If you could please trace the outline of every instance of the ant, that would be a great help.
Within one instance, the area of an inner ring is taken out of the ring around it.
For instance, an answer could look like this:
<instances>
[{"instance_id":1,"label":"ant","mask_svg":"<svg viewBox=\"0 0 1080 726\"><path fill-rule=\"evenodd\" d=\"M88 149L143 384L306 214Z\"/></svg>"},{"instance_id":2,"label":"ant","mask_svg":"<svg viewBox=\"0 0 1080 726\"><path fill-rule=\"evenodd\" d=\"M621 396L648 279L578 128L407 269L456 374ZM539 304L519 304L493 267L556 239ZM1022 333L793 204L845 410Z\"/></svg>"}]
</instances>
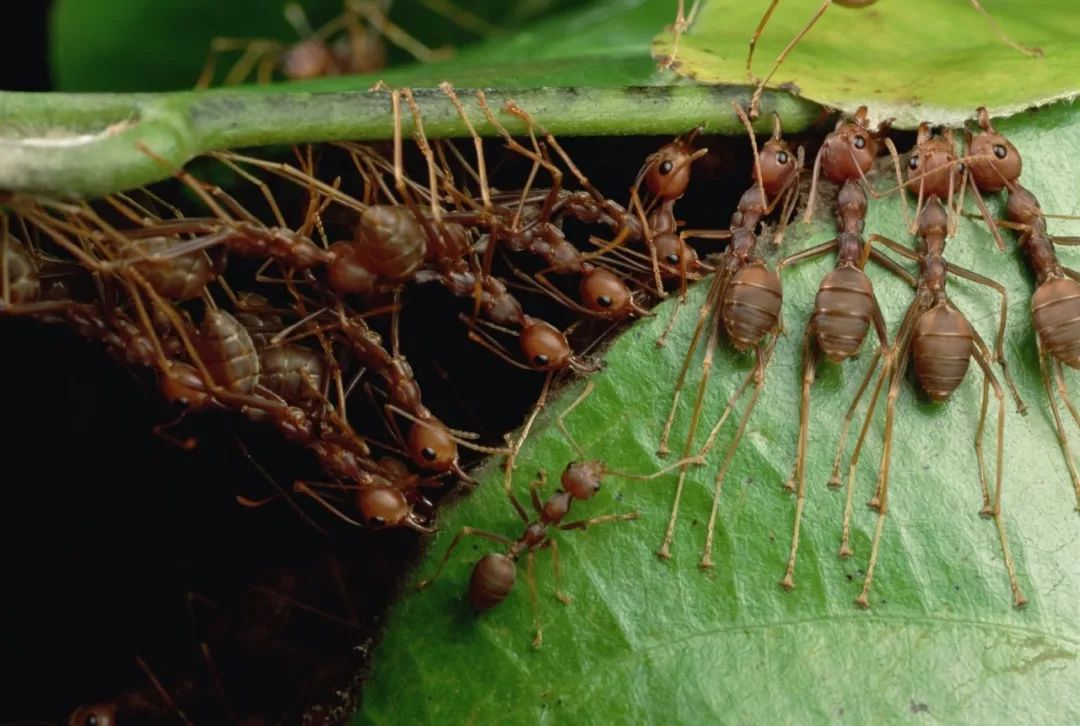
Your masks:
<instances>
[{"instance_id":1,"label":"ant","mask_svg":"<svg viewBox=\"0 0 1080 726\"><path fill-rule=\"evenodd\" d=\"M535 516L531 518L509 486L506 493L515 511L525 524L525 528L517 540L466 525L457 533L441 559L433 574L417 583L417 589L424 589L435 581L442 573L453 552L466 536L480 537L505 546L506 551L486 554L474 565L470 579L467 598L473 609L482 612L493 608L503 602L510 594L516 581L518 559L525 554L527 563L526 576L534 617L535 636L532 643L534 648L541 648L543 637L539 616L534 558L538 550L551 549L556 598L565 605L571 604L572 599L561 590L561 574L557 540L552 537L552 530L584 530L595 524L639 519L639 512L605 515L564 523L574 502L591 500L600 490L603 478L608 475L635 480L652 480L688 463L701 463L700 456L678 462L646 476L614 472L601 460L575 460L567 464L560 478L561 488L542 502L538 492L547 485L547 471L542 469L528 487ZM557 425L581 456L582 451L565 426L565 418L589 396L593 388L591 381L583 391L557 418ZM516 451L527 434L531 423L531 417L519 440Z\"/></svg>"},{"instance_id":2,"label":"ant","mask_svg":"<svg viewBox=\"0 0 1080 726\"><path fill-rule=\"evenodd\" d=\"M837 238L786 257L777 264L778 271L789 265L805 261L836 250L837 258L835 267L821 282L815 299L814 308L803 335L803 370L799 429L794 467L785 488L797 495L789 560L781 585L788 590L794 589L794 571L799 542L800 527L806 496L806 480L805 463L810 421L810 392L822 356L835 363L840 363L854 356L862 346L872 323L880 343L859 389L864 390L871 380L880 359L884 359L886 368L892 366L892 352L889 345L887 328L871 282L863 269L869 257L915 286L917 281L905 270L863 241L863 229L867 206L866 195L854 178L849 178L842 186L837 199L836 209L838 232ZM854 405L849 409L842 425L835 464L838 468L849 426L856 409ZM836 470L829 486L840 485Z\"/></svg>"},{"instance_id":3,"label":"ant","mask_svg":"<svg viewBox=\"0 0 1080 726\"><path fill-rule=\"evenodd\" d=\"M995 355L946 294L946 281L949 273L982 284L991 283L986 278L946 262L943 256L949 225L949 214L936 195L931 195L918 218L919 252L914 252L880 235L872 235L869 241L882 243L892 250L919 263L920 271L915 297L910 305L895 339L894 358L883 366L874 389L864 423L850 463L840 551L840 557L851 556L849 540L854 481L860 453L885 379L889 380L884 438L876 491L869 504L879 512L862 590L855 602L862 607L869 607L869 596L889 502L889 480L896 404L908 365L913 362L917 379L931 399L939 402L948 399L961 383L973 358L982 370L984 379L979 419L976 430L975 446L983 498L982 514L993 518L997 529L1015 606L1020 607L1027 603L1015 575L1015 567L1009 547L1001 509L1005 415L1003 390L992 370ZM995 488L991 495L982 442L991 388L998 403L996 442ZM852 405L863 395L861 389Z\"/></svg>"},{"instance_id":4,"label":"ant","mask_svg":"<svg viewBox=\"0 0 1080 726\"><path fill-rule=\"evenodd\" d=\"M782 201L781 229L786 222L797 195L798 178L803 166L803 151L794 154L782 139L780 120L776 118L773 137L760 150L750 122L742 108L733 103L736 113L746 126L754 154L753 183L741 198L729 231L686 230L681 235L723 239L730 238L730 243L723 252L699 316L676 383L672 403L659 446L660 455L668 453L667 442L695 351L708 324L710 328L698 387L683 455L687 458L692 447L722 326L736 351L755 350L756 364L733 394L698 456L702 456L713 446L716 437L735 405L753 383L753 390L715 480L713 502L701 564L704 569L712 567L712 545L719 500L723 481L764 384L764 376L781 327L780 314L782 299L781 281L776 271L769 268L757 252L758 223ZM669 559L687 468L681 467L668 524L658 556ZM782 228L776 238L782 237Z\"/></svg>"},{"instance_id":5,"label":"ant","mask_svg":"<svg viewBox=\"0 0 1080 726\"><path fill-rule=\"evenodd\" d=\"M445 59L453 54L453 48L431 49L390 21L388 16L390 0L345 0L342 13L317 29L312 28L302 6L294 1L284 7L284 17L301 39L288 47L277 40L221 37L213 39L202 71L196 83L196 89L208 89L215 79L218 58L221 54L242 51L241 55L224 77L223 86L233 86L245 82L254 70L258 84L269 84L276 69L288 80L306 80L329 76L370 73L382 69L386 63L386 47L384 39L403 49L419 61L425 63Z\"/></svg>"}]
</instances>

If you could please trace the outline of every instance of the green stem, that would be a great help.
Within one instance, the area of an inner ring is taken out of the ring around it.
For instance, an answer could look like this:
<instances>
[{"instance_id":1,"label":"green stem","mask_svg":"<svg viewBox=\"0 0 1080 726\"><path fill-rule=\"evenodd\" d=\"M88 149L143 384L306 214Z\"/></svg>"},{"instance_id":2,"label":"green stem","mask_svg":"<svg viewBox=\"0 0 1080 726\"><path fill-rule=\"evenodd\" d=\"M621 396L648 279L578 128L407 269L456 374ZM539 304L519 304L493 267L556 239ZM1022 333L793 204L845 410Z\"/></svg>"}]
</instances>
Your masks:
<instances>
[{"instance_id":1,"label":"green stem","mask_svg":"<svg viewBox=\"0 0 1080 726\"><path fill-rule=\"evenodd\" d=\"M0 189L72 197L94 197L154 182L170 175L170 170L141 151L141 144L178 168L199 154L214 149L341 140L387 139L394 131L388 92L256 92L231 90L158 94L52 94L0 93ZM743 129L730 109L732 100L747 103L748 91L738 87L688 85L615 88L545 88L487 92L491 107L499 110L505 101L514 99L555 135L675 134L706 122L709 133L741 133ZM463 136L467 130L443 93L435 89L414 89L429 138ZM767 98L758 127L762 133L770 130L769 112L779 111L789 131L804 128L820 115L820 107L783 93ZM473 123L482 135L494 135L494 130L483 118L469 89L458 89ZM501 119L512 132L525 131L521 120L504 112ZM403 108L404 133L412 132L411 115Z\"/></svg>"}]
</instances>

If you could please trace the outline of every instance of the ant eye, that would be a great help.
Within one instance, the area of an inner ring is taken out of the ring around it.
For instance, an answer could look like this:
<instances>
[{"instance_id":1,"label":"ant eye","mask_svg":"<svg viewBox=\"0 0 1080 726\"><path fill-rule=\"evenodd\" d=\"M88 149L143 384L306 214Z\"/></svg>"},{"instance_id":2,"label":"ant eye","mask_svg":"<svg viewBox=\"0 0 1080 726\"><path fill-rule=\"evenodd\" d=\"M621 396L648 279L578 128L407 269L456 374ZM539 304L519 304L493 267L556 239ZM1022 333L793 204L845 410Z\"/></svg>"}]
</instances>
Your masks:
<instances>
[{"instance_id":1,"label":"ant eye","mask_svg":"<svg viewBox=\"0 0 1080 726\"><path fill-rule=\"evenodd\" d=\"M593 486L593 492L599 492L601 488L601 486L600 482L596 482Z\"/></svg>"},{"instance_id":2,"label":"ant eye","mask_svg":"<svg viewBox=\"0 0 1080 726\"><path fill-rule=\"evenodd\" d=\"M87 726L97 726L98 719L96 715L91 715L87 717L86 722Z\"/></svg>"},{"instance_id":3,"label":"ant eye","mask_svg":"<svg viewBox=\"0 0 1080 726\"><path fill-rule=\"evenodd\" d=\"M786 152L782 151L777 154L777 159L778 163L782 164L787 164L789 160L789 156Z\"/></svg>"},{"instance_id":4,"label":"ant eye","mask_svg":"<svg viewBox=\"0 0 1080 726\"><path fill-rule=\"evenodd\" d=\"M377 516L372 516L369 520L369 525L373 527L382 527L386 525L386 521L383 517Z\"/></svg>"},{"instance_id":5,"label":"ant eye","mask_svg":"<svg viewBox=\"0 0 1080 726\"><path fill-rule=\"evenodd\" d=\"M665 258L668 263L672 265L675 265L679 263L680 259L679 255L675 253L670 253Z\"/></svg>"},{"instance_id":6,"label":"ant eye","mask_svg":"<svg viewBox=\"0 0 1080 726\"><path fill-rule=\"evenodd\" d=\"M430 461L434 461L436 458L436 453L434 449L430 447L425 447L421 452L421 454L426 460Z\"/></svg>"},{"instance_id":7,"label":"ant eye","mask_svg":"<svg viewBox=\"0 0 1080 726\"><path fill-rule=\"evenodd\" d=\"M855 136L853 140L853 145L858 149L863 149L866 145L866 141L865 137L861 136Z\"/></svg>"},{"instance_id":8,"label":"ant eye","mask_svg":"<svg viewBox=\"0 0 1080 726\"><path fill-rule=\"evenodd\" d=\"M546 366L549 362L548 356L541 354L536 354L533 359L534 364L538 366Z\"/></svg>"},{"instance_id":9,"label":"ant eye","mask_svg":"<svg viewBox=\"0 0 1080 726\"><path fill-rule=\"evenodd\" d=\"M1007 148L1000 144L993 145L993 152L995 156L999 159L1004 159L1007 155Z\"/></svg>"},{"instance_id":10,"label":"ant eye","mask_svg":"<svg viewBox=\"0 0 1080 726\"><path fill-rule=\"evenodd\" d=\"M958 171L961 175L962 174L964 173L966 169L966 165L964 163L960 162L957 166Z\"/></svg>"},{"instance_id":11,"label":"ant eye","mask_svg":"<svg viewBox=\"0 0 1080 726\"><path fill-rule=\"evenodd\" d=\"M908 164L909 168L913 170L918 168L919 164L919 159L917 155L913 155L909 160Z\"/></svg>"},{"instance_id":12,"label":"ant eye","mask_svg":"<svg viewBox=\"0 0 1080 726\"><path fill-rule=\"evenodd\" d=\"M660 164L659 170L662 175L665 175L671 172L673 168L673 164L670 160L666 160Z\"/></svg>"},{"instance_id":13,"label":"ant eye","mask_svg":"<svg viewBox=\"0 0 1080 726\"><path fill-rule=\"evenodd\" d=\"M596 302L602 307L607 308L612 305L612 299L606 295L602 295L597 298Z\"/></svg>"}]
</instances>

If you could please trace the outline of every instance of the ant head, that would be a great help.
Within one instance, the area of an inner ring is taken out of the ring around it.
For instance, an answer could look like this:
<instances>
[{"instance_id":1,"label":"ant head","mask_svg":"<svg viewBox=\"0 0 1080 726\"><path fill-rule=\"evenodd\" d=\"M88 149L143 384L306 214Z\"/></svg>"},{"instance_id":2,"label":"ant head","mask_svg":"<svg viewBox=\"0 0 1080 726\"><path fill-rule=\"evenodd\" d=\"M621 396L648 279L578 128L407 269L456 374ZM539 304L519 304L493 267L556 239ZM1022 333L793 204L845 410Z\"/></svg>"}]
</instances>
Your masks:
<instances>
[{"instance_id":1,"label":"ant head","mask_svg":"<svg viewBox=\"0 0 1080 726\"><path fill-rule=\"evenodd\" d=\"M391 487L379 485L361 487L357 496L357 505L364 521L367 526L374 528L396 527L405 525L411 520L412 512L409 503L401 492Z\"/></svg>"},{"instance_id":2,"label":"ant head","mask_svg":"<svg viewBox=\"0 0 1080 726\"><path fill-rule=\"evenodd\" d=\"M692 162L706 153L706 149L694 150L691 143L702 128L698 127L686 135L677 138L649 156L638 177L638 183L643 179L650 193L663 200L673 200L682 197L690 182Z\"/></svg>"},{"instance_id":3,"label":"ant head","mask_svg":"<svg viewBox=\"0 0 1080 726\"><path fill-rule=\"evenodd\" d=\"M366 295L374 292L378 277L376 273L370 269L357 250L354 244L348 241L337 241L329 249L331 258L327 268L327 280L333 291L341 295L352 294Z\"/></svg>"},{"instance_id":4,"label":"ant head","mask_svg":"<svg viewBox=\"0 0 1080 726\"><path fill-rule=\"evenodd\" d=\"M335 59L330 49L323 41L316 39L308 39L295 44L283 53L281 65L281 71L289 80L305 80L322 77L330 74L335 66Z\"/></svg>"},{"instance_id":5,"label":"ant head","mask_svg":"<svg viewBox=\"0 0 1080 726\"><path fill-rule=\"evenodd\" d=\"M1009 194L1006 208L1008 219L1013 222L1033 227L1042 219L1041 207L1036 197L1024 187L1016 184Z\"/></svg>"},{"instance_id":6,"label":"ant head","mask_svg":"<svg viewBox=\"0 0 1080 726\"><path fill-rule=\"evenodd\" d=\"M921 193L923 197L936 196L949 199L950 193L959 190L961 176L964 172L964 164L958 162L951 131L947 131L942 137L932 135L928 124L924 123L919 126L917 146L908 159L907 186L910 191L917 194Z\"/></svg>"},{"instance_id":7,"label":"ant head","mask_svg":"<svg viewBox=\"0 0 1080 726\"><path fill-rule=\"evenodd\" d=\"M600 461L586 461L582 462L572 462L568 464L561 477L562 489L577 500L588 500L598 493L601 487L601 479L605 472L604 464Z\"/></svg>"},{"instance_id":8,"label":"ant head","mask_svg":"<svg viewBox=\"0 0 1080 726\"><path fill-rule=\"evenodd\" d=\"M113 703L98 703L80 706L71 713L68 720L69 726L115 726L117 722L117 706Z\"/></svg>"},{"instance_id":9,"label":"ant head","mask_svg":"<svg viewBox=\"0 0 1080 726\"><path fill-rule=\"evenodd\" d=\"M781 136L782 129L779 115L774 115L774 134L762 147L759 153L760 165L760 178L757 177L757 169L754 170L754 180L763 186L767 195L771 198L785 189L799 169L796 156Z\"/></svg>"},{"instance_id":10,"label":"ant head","mask_svg":"<svg viewBox=\"0 0 1080 726\"><path fill-rule=\"evenodd\" d=\"M867 107L861 106L851 121L839 121L836 128L826 139L821 151L821 171L829 180L837 183L850 179L858 178L868 172L873 165L879 149L878 137L867 128Z\"/></svg>"},{"instance_id":11,"label":"ant head","mask_svg":"<svg viewBox=\"0 0 1080 726\"><path fill-rule=\"evenodd\" d=\"M620 319L634 312L635 306L631 292L623 280L609 270L602 268L593 268L583 276L580 285L580 296L585 307L604 316Z\"/></svg>"},{"instance_id":12,"label":"ant head","mask_svg":"<svg viewBox=\"0 0 1080 726\"><path fill-rule=\"evenodd\" d=\"M546 322L532 318L527 318L520 334L521 349L528 363L537 370L559 370L567 368L572 364L573 356L570 346L564 334Z\"/></svg>"},{"instance_id":13,"label":"ant head","mask_svg":"<svg viewBox=\"0 0 1080 726\"><path fill-rule=\"evenodd\" d=\"M1022 171L1022 158L1011 142L993 129L986 107L979 107L978 112L978 122L982 130L971 138L968 151L971 156L976 157L970 161L969 168L972 178L981 192L992 193L999 191L1018 179Z\"/></svg>"},{"instance_id":14,"label":"ant head","mask_svg":"<svg viewBox=\"0 0 1080 726\"><path fill-rule=\"evenodd\" d=\"M410 458L421 468L443 472L455 470L458 455L457 444L448 428L437 419L432 418L414 423L409 432L407 446Z\"/></svg>"},{"instance_id":15,"label":"ant head","mask_svg":"<svg viewBox=\"0 0 1080 726\"><path fill-rule=\"evenodd\" d=\"M930 197L919 216L918 225L918 234L923 237L946 236L948 227L948 213L936 195Z\"/></svg>"},{"instance_id":16,"label":"ant head","mask_svg":"<svg viewBox=\"0 0 1080 726\"><path fill-rule=\"evenodd\" d=\"M159 389L162 395L169 401L183 406L191 410L201 410L209 407L213 400L197 370L189 364L180 362L172 362L163 372L159 384Z\"/></svg>"},{"instance_id":17,"label":"ant head","mask_svg":"<svg viewBox=\"0 0 1080 726\"><path fill-rule=\"evenodd\" d=\"M654 236L653 242L663 273L668 277L678 277L681 273L684 268L687 274L693 274L700 271L700 265L697 252L676 234L667 233Z\"/></svg>"}]
</instances>

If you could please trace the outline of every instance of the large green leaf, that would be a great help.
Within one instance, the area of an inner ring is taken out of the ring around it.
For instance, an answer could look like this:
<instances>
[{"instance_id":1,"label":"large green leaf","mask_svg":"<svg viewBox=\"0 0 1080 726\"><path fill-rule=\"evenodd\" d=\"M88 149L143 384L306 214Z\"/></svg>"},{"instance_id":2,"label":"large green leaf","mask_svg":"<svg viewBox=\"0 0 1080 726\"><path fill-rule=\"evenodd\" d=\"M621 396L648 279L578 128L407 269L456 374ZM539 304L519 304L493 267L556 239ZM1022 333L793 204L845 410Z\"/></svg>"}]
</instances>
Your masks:
<instances>
[{"instance_id":1,"label":"large green leaf","mask_svg":"<svg viewBox=\"0 0 1080 726\"><path fill-rule=\"evenodd\" d=\"M895 117L900 126L913 127L921 121L954 125L971 116L973 108L984 104L996 114L1008 114L1036 104L1077 94L1080 84L1075 69L1080 59L1080 19L1074 0L984 0L982 4L997 24L1016 42L1043 49L1044 57L1032 58L1002 43L994 27L965 0L909 0L879 2L866 9L831 8L798 44L772 80L771 87L792 82L803 97L851 112L866 103L879 118ZM746 83L747 42L759 21L767 3L736 0L706 0L691 30L683 36L674 67L679 74L707 83ZM786 0L780 2L757 47L754 74L765 75L783 48L807 22L821 4L820 0ZM670 56L674 37L668 30L653 43L655 56Z\"/></svg>"},{"instance_id":2,"label":"large green leaf","mask_svg":"<svg viewBox=\"0 0 1080 726\"><path fill-rule=\"evenodd\" d=\"M463 601L471 566L493 544L469 539L440 579L425 591L406 590L377 653L358 722L751 722L904 719L923 713L944 722L1075 721L1080 715L1080 521L1043 392L1028 308L1033 284L1014 244L1001 254L981 224L962 219L947 257L1006 284L1010 301L1006 353L1031 413L1020 417L1007 399L1004 514L1028 606L1014 610L995 530L979 513L981 501L973 442L982 385L976 367L946 405L931 404L905 387L898 405L890 510L869 611L855 607L876 515L863 506L873 487L882 426L879 415L857 483L852 559L837 558L843 493L826 489L840 419L870 356L839 366L825 365L814 387L806 516L794 592L777 587L786 562L794 502L782 488L792 463L797 433L801 335L818 284L833 262L829 257L784 272L787 335L780 339L760 401L723 487L712 571L697 568L718 465L734 428L728 423L707 466L691 470L670 562L656 558L671 504L675 477L642 483L610 477L605 491L573 511L573 518L638 510L641 520L558 534L569 608L552 597L550 552L537 555L545 643L535 651L524 571L506 603L478 618ZM623 335L606 354L607 368L593 377L595 391L566 421L588 454L621 471L650 472L665 463L653 455L695 315L685 313L664 350L653 343L672 310L670 303ZM1052 212L1080 213L1067 163L1080 149L1080 106L1064 104L1000 124L1026 158L1024 181ZM417 576L429 575L459 527L469 525L513 537L522 529L502 491L497 461L483 473L481 488L440 518L440 529ZM522 453L514 486L520 498L540 467L556 476L575 454L551 421L584 385L579 382L553 401ZM710 424L749 367L749 356L720 350L704 406ZM992 291L959 280L949 286L954 300L988 341L994 333L998 302ZM910 288L878 269L870 270L891 331L911 300ZM871 204L867 230L908 243L896 196ZM825 209L818 222L789 230L784 253L831 238ZM674 440L685 435L689 417L684 404ZM691 293L692 311L702 302L705 284Z\"/></svg>"},{"instance_id":3,"label":"large green leaf","mask_svg":"<svg viewBox=\"0 0 1080 726\"><path fill-rule=\"evenodd\" d=\"M57 0L52 15L52 63L57 91L155 91L190 88L199 75L212 40L217 37L274 39L286 44L297 41L297 31L287 23L284 11L286 0L157 0L148 3L141 0ZM452 4L421 0L398 0L390 5L391 19L431 48L466 45L484 38L477 30L452 22L431 7ZM503 3L498 0L473 0L455 5L507 32L544 14L569 5L581 5L585 0L538 0L522 3ZM300 0L310 24L316 28L342 13L343 0ZM388 43L390 63L407 63L412 58ZM221 59L224 66L240 57L238 51Z\"/></svg>"}]
</instances>

